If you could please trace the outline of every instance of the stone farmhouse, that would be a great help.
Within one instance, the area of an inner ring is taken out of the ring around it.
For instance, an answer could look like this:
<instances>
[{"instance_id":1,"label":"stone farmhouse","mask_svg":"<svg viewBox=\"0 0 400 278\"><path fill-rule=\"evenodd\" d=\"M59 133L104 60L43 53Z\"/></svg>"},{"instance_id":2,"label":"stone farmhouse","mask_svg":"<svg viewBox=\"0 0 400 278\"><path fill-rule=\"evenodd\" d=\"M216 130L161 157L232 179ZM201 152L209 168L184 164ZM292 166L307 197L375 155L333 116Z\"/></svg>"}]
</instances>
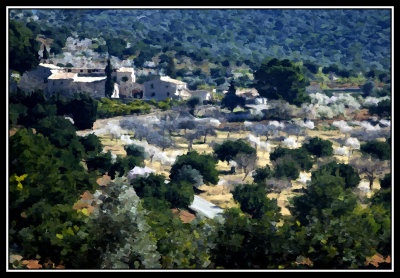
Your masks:
<instances>
[{"instance_id":1,"label":"stone farmhouse","mask_svg":"<svg viewBox=\"0 0 400 278\"><path fill-rule=\"evenodd\" d=\"M43 90L48 96L60 93L62 96L71 97L75 94L73 93L86 92L92 97L99 98L105 97L105 91L106 75L103 68L74 68L56 66L52 64L40 63L37 68L23 74L19 83L18 87L23 90L29 92L39 89ZM211 100L212 96L211 93L205 90L198 90L192 91L187 88L187 83L167 76L158 76L154 79L143 83L143 85L136 83L135 69L128 67L121 67L113 70L112 77L115 82L112 98L130 98L161 101L167 98L182 100L186 100L193 96L199 97L202 102Z\"/></svg>"},{"instance_id":2,"label":"stone farmhouse","mask_svg":"<svg viewBox=\"0 0 400 278\"><path fill-rule=\"evenodd\" d=\"M176 99L187 99L191 96L188 91L187 87L187 83L179 80L173 79L168 76L159 76L152 80L148 81L144 83L144 92L143 99L153 99L157 101L163 100L167 98Z\"/></svg>"},{"instance_id":3,"label":"stone farmhouse","mask_svg":"<svg viewBox=\"0 0 400 278\"><path fill-rule=\"evenodd\" d=\"M48 95L56 94L59 93L70 98L75 93L86 92L95 98L100 98L105 96L105 86L106 78L104 69L92 68L66 68L60 67L50 64L44 64L42 63L34 70L24 73L18 86L22 89L29 92L33 91L37 89L41 89ZM119 97L133 97L132 93L137 91L138 85L135 83L136 79L134 69L125 67L123 68L114 69L112 76L116 83L115 87Z\"/></svg>"},{"instance_id":4,"label":"stone farmhouse","mask_svg":"<svg viewBox=\"0 0 400 278\"><path fill-rule=\"evenodd\" d=\"M143 99L153 99L157 101L166 99L167 98L182 100L186 100L192 97L196 97L200 98L201 103L202 102L211 100L212 96L211 92L204 90L189 90L187 87L187 83L176 79L173 79L168 76L159 76L154 79L144 83Z\"/></svg>"}]
</instances>

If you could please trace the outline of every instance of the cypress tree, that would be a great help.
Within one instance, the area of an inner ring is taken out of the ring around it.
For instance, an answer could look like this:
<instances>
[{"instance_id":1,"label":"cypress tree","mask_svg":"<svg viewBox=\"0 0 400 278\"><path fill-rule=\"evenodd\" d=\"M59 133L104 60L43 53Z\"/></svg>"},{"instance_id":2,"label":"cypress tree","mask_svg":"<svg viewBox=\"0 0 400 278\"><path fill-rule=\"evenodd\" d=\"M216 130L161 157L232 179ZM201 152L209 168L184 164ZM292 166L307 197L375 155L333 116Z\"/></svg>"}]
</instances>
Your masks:
<instances>
[{"instance_id":1,"label":"cypress tree","mask_svg":"<svg viewBox=\"0 0 400 278\"><path fill-rule=\"evenodd\" d=\"M105 96L107 97L111 97L112 94L114 89L114 83L112 79L112 75L113 69L111 65L110 59L108 59L106 68L105 69L106 77L107 77L105 85Z\"/></svg>"},{"instance_id":2,"label":"cypress tree","mask_svg":"<svg viewBox=\"0 0 400 278\"><path fill-rule=\"evenodd\" d=\"M49 53L46 47L47 46L44 46L43 53L43 59L48 59L49 55Z\"/></svg>"}]
</instances>

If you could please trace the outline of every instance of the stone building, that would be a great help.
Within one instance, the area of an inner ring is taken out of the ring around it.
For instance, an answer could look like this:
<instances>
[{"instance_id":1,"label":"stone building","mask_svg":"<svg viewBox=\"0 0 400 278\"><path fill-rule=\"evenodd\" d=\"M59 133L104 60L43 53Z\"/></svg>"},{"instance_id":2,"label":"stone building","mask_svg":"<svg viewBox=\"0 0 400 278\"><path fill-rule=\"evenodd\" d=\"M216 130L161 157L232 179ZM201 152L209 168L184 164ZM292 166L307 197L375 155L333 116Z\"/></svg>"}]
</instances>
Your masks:
<instances>
[{"instance_id":1,"label":"stone building","mask_svg":"<svg viewBox=\"0 0 400 278\"><path fill-rule=\"evenodd\" d=\"M187 87L187 83L179 80L173 79L168 76L159 76L152 80L148 81L144 83L144 90L143 99L153 99L157 101L163 100L167 98L183 100L181 99L187 99L191 96L188 92Z\"/></svg>"},{"instance_id":2,"label":"stone building","mask_svg":"<svg viewBox=\"0 0 400 278\"><path fill-rule=\"evenodd\" d=\"M210 92L206 90L198 90L192 91L193 90L189 91L191 97L198 97L200 99L201 103L204 103L206 101L210 101L212 98L212 96Z\"/></svg>"},{"instance_id":3,"label":"stone building","mask_svg":"<svg viewBox=\"0 0 400 278\"><path fill-rule=\"evenodd\" d=\"M25 91L31 92L37 89L41 89L48 95L56 94L59 93L67 97L72 97L74 93L85 92L89 93L92 97L97 98L105 97L105 87L106 77L104 69L98 68L64 68L49 64L42 63L34 70L24 73L18 86ZM115 80L119 97L133 97L132 94L137 92L139 86L134 82L136 81L134 68L116 68L112 73L112 78Z\"/></svg>"}]
</instances>

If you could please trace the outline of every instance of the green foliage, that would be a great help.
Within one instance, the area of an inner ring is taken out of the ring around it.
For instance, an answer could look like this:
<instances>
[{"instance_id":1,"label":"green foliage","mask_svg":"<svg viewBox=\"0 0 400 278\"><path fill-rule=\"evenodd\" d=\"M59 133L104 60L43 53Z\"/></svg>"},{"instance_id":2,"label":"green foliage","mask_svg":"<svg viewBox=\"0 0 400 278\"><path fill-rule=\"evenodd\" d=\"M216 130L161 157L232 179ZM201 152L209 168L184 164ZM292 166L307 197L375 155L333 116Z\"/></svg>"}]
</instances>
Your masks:
<instances>
[{"instance_id":1,"label":"green foliage","mask_svg":"<svg viewBox=\"0 0 400 278\"><path fill-rule=\"evenodd\" d=\"M322 139L318 137L313 137L306 143L301 146L305 149L311 154L317 156L317 157L330 156L333 154L332 142L331 141Z\"/></svg>"},{"instance_id":2,"label":"green foliage","mask_svg":"<svg viewBox=\"0 0 400 278\"><path fill-rule=\"evenodd\" d=\"M214 149L214 153L217 159L228 162L234 159L238 153L252 154L256 154L256 150L252 147L251 148L250 144L245 141L241 139L234 141L230 140L226 140L221 144L215 144L213 148Z\"/></svg>"},{"instance_id":3,"label":"green foliage","mask_svg":"<svg viewBox=\"0 0 400 278\"><path fill-rule=\"evenodd\" d=\"M138 177L131 181L131 184L137 193L139 197L146 199L150 198L150 202L148 203L151 207L149 208L158 209L153 206L158 204L154 199L168 202L168 207L187 208L192 202L194 197L193 186L192 184L185 180L181 181L171 181L171 183L165 183L165 177L162 175L156 175L151 173L148 177Z\"/></svg>"},{"instance_id":4,"label":"green foliage","mask_svg":"<svg viewBox=\"0 0 400 278\"><path fill-rule=\"evenodd\" d=\"M265 183L265 180L272 177L273 176L273 172L270 168L269 165L267 165L263 168L260 168L256 169L254 175L253 173L253 178L255 183Z\"/></svg>"},{"instance_id":5,"label":"green foliage","mask_svg":"<svg viewBox=\"0 0 400 278\"><path fill-rule=\"evenodd\" d=\"M39 53L38 55L39 47L38 43L35 39L31 30L24 25L24 23L13 20L11 20L9 24L9 67L14 70L18 71L21 74L36 67L39 63Z\"/></svg>"},{"instance_id":6,"label":"green foliage","mask_svg":"<svg viewBox=\"0 0 400 278\"><path fill-rule=\"evenodd\" d=\"M298 164L301 170L305 171L309 171L311 169L314 162L312 158L308 152L303 148L291 149L279 147L278 147L271 153L270 154L270 159L271 161L275 161L279 158L286 156L290 157L290 158Z\"/></svg>"},{"instance_id":7,"label":"green foliage","mask_svg":"<svg viewBox=\"0 0 400 278\"><path fill-rule=\"evenodd\" d=\"M172 167L170 171L170 176L171 180L176 180L176 176L177 176L180 169L185 165L190 165L194 169L198 170L203 177L205 183L217 184L218 180L218 172L216 168L217 161L210 155L206 154L200 154L195 151L190 151L183 155L177 156L176 160Z\"/></svg>"},{"instance_id":8,"label":"green foliage","mask_svg":"<svg viewBox=\"0 0 400 278\"><path fill-rule=\"evenodd\" d=\"M105 85L105 96L110 98L114 90L114 82L112 78L112 75L113 69L109 58L107 61L107 65L105 69L106 77L107 77Z\"/></svg>"},{"instance_id":9,"label":"green foliage","mask_svg":"<svg viewBox=\"0 0 400 278\"><path fill-rule=\"evenodd\" d=\"M102 175L103 175L109 171L112 167L112 158L111 151L107 151L106 153L94 153L87 155L86 159L85 159L87 167L89 171L93 171L97 170Z\"/></svg>"},{"instance_id":10,"label":"green foliage","mask_svg":"<svg viewBox=\"0 0 400 278\"><path fill-rule=\"evenodd\" d=\"M339 163L338 163L334 161L329 163L328 163L321 166L316 171L312 172L312 177L317 176L322 174L326 172L332 175L340 176L340 177L344 178L344 184L345 188L355 188L357 187L361 180L359 175L357 171L351 166L347 164Z\"/></svg>"},{"instance_id":11,"label":"green foliage","mask_svg":"<svg viewBox=\"0 0 400 278\"><path fill-rule=\"evenodd\" d=\"M124 150L125 150L128 156L134 156L139 158L142 160L144 160L146 157L146 155L144 147L137 145L133 144L129 144L129 145L124 146Z\"/></svg>"},{"instance_id":12,"label":"green foliage","mask_svg":"<svg viewBox=\"0 0 400 278\"><path fill-rule=\"evenodd\" d=\"M190 112L194 117L194 113L196 106L198 106L200 103L201 102L199 97L191 97L186 103L186 105L190 108Z\"/></svg>"},{"instance_id":13,"label":"green foliage","mask_svg":"<svg viewBox=\"0 0 400 278\"><path fill-rule=\"evenodd\" d=\"M129 156L123 157L119 155L117 155L116 161L113 163L109 169L109 176L113 178L113 180L116 176L120 177L124 176L132 169L136 166L140 166L140 167L144 166L143 159L139 157L133 156Z\"/></svg>"},{"instance_id":14,"label":"green foliage","mask_svg":"<svg viewBox=\"0 0 400 278\"><path fill-rule=\"evenodd\" d=\"M299 177L300 171L299 167L296 161L294 161L291 157L287 157L285 156L275 161L277 162L275 166L274 173L274 177L277 178L286 178L290 180L295 180Z\"/></svg>"},{"instance_id":15,"label":"green foliage","mask_svg":"<svg viewBox=\"0 0 400 278\"><path fill-rule=\"evenodd\" d=\"M389 215L383 209L373 212L371 208L362 209L361 206L357 206L352 209L348 208L347 212L340 215L332 215L329 210L323 212L323 216L319 218L313 218L310 224L305 227L307 244L309 248L306 256L310 258L313 263L313 268L328 269L344 269L365 268L366 258L375 254L377 250L384 251L388 243L388 227Z\"/></svg>"},{"instance_id":16,"label":"green foliage","mask_svg":"<svg viewBox=\"0 0 400 278\"><path fill-rule=\"evenodd\" d=\"M221 108L226 108L233 112L233 111L237 106L244 107L245 107L245 99L242 97L236 95L236 90L233 82L231 82L230 86L227 93L225 95L221 102Z\"/></svg>"},{"instance_id":17,"label":"green foliage","mask_svg":"<svg viewBox=\"0 0 400 278\"><path fill-rule=\"evenodd\" d=\"M204 184L203 179L203 178L199 171L195 169L194 169L189 165L183 165L178 171L177 175L174 177L175 181L186 181L193 185L196 188Z\"/></svg>"},{"instance_id":18,"label":"green foliage","mask_svg":"<svg viewBox=\"0 0 400 278\"><path fill-rule=\"evenodd\" d=\"M295 65L287 59L281 61L277 59L268 60L263 62L258 70L254 73L255 83L255 87L261 96L270 99L282 99L290 103L299 106L305 102L310 102L310 98L305 94L305 87L309 84L304 77L301 68Z\"/></svg>"},{"instance_id":19,"label":"green foliage","mask_svg":"<svg viewBox=\"0 0 400 278\"><path fill-rule=\"evenodd\" d=\"M159 268L160 266L159 262L160 256L157 250L156 239L152 238L150 226L146 223L146 211L142 206L141 201L132 188L124 178L117 178L111 185L107 187L107 191L102 193L104 202L100 205L100 209L95 211L91 217L88 226L90 237L88 248L92 257L90 257L91 263L94 268L118 269Z\"/></svg>"},{"instance_id":20,"label":"green foliage","mask_svg":"<svg viewBox=\"0 0 400 278\"><path fill-rule=\"evenodd\" d=\"M375 140L376 141L369 141L365 143L362 143L360 148L361 152L369 154L373 157L383 160L390 160L391 158L391 145L386 142L383 142Z\"/></svg>"},{"instance_id":21,"label":"green foliage","mask_svg":"<svg viewBox=\"0 0 400 278\"><path fill-rule=\"evenodd\" d=\"M266 194L264 186L256 184L245 184L235 187L232 193L234 199L239 202L241 210L251 215L253 218L260 219L266 214L275 221L279 221L280 213L279 214L280 209L277 205L277 200L275 199L270 200L270 199L266 197Z\"/></svg>"},{"instance_id":22,"label":"green foliage","mask_svg":"<svg viewBox=\"0 0 400 278\"><path fill-rule=\"evenodd\" d=\"M184 223L177 217L173 215L167 206L163 208L159 204L158 209L149 211L146 217L148 222L152 229L152 233L157 240L157 250L161 256L160 262L163 269L200 269L209 267L211 262L209 253L212 243L210 236L212 228L211 224L205 221L198 221L194 220L189 223ZM150 198L146 198L145 201Z\"/></svg>"},{"instance_id":23,"label":"green foliage","mask_svg":"<svg viewBox=\"0 0 400 278\"><path fill-rule=\"evenodd\" d=\"M382 189L386 189L391 188L391 173L387 173L389 174L385 174L384 178L380 180L380 185Z\"/></svg>"},{"instance_id":24,"label":"green foliage","mask_svg":"<svg viewBox=\"0 0 400 278\"><path fill-rule=\"evenodd\" d=\"M41 134L35 134L29 129L20 129L10 138L9 191L9 201L10 243L21 248L23 256L28 259L34 259L37 253L43 259L49 258L57 264L62 261L65 266L73 268L79 260L85 258L84 247L86 235L84 225L85 219L72 209L72 205L85 190L92 190L96 188L95 175L87 173L77 160L72 159L68 161L66 157L73 157L70 147L66 150L60 150ZM74 227L82 227L78 233ZM62 151L62 156L58 153Z\"/></svg>"},{"instance_id":25,"label":"green foliage","mask_svg":"<svg viewBox=\"0 0 400 278\"><path fill-rule=\"evenodd\" d=\"M172 78L176 78L176 73L175 64L174 60L172 56L169 56L167 60L167 64L166 75L171 77Z\"/></svg>"},{"instance_id":26,"label":"green foliage","mask_svg":"<svg viewBox=\"0 0 400 278\"><path fill-rule=\"evenodd\" d=\"M99 102L97 116L98 114L98 118L105 118L126 115L130 115L134 113L141 114L149 113L151 109L150 105L140 100L129 101L126 103L124 103L120 100L115 99L111 100L107 98L102 98Z\"/></svg>"},{"instance_id":27,"label":"green foliage","mask_svg":"<svg viewBox=\"0 0 400 278\"><path fill-rule=\"evenodd\" d=\"M71 114L74 120L74 124L79 130L84 129L91 129L97 117L97 113L98 101L90 97L88 93L75 94L73 99L69 103L68 110Z\"/></svg>"},{"instance_id":28,"label":"green foliage","mask_svg":"<svg viewBox=\"0 0 400 278\"><path fill-rule=\"evenodd\" d=\"M377 115L380 117L391 117L391 101L390 99L386 99L380 101L377 106L372 106L368 107L368 110L371 115Z\"/></svg>"},{"instance_id":29,"label":"green foliage","mask_svg":"<svg viewBox=\"0 0 400 278\"><path fill-rule=\"evenodd\" d=\"M333 175L326 171L322 171L317 174L313 174L310 185L305 190L304 194L293 198L291 202L293 206L289 207L290 213L304 225L310 222L313 217L320 219L326 214L338 217L355 208L357 204L357 197L351 192L352 188L345 188L345 179L338 175Z\"/></svg>"},{"instance_id":30,"label":"green foliage","mask_svg":"<svg viewBox=\"0 0 400 278\"><path fill-rule=\"evenodd\" d=\"M272 221L267 216L259 220L250 218L244 214L237 208L232 208L224 210L224 221L216 223L216 227L213 236L214 247L211 250L211 259L214 263L216 268L237 269L265 269L272 268L277 269L282 256L282 251L280 247L284 241L277 232L276 222ZM271 211L268 213L276 214L276 211Z\"/></svg>"},{"instance_id":31,"label":"green foliage","mask_svg":"<svg viewBox=\"0 0 400 278\"><path fill-rule=\"evenodd\" d=\"M177 208L187 208L193 202L194 196L193 186L190 182L185 180L183 180L179 181L171 182L168 186L167 193L166 191L165 198L166 200L171 203L171 206Z\"/></svg>"},{"instance_id":32,"label":"green foliage","mask_svg":"<svg viewBox=\"0 0 400 278\"><path fill-rule=\"evenodd\" d=\"M96 154L102 151L103 147L103 146L99 137L92 133L88 134L89 135L79 137L79 140L83 146L85 150L85 153L89 154L90 153L96 153Z\"/></svg>"}]
</instances>

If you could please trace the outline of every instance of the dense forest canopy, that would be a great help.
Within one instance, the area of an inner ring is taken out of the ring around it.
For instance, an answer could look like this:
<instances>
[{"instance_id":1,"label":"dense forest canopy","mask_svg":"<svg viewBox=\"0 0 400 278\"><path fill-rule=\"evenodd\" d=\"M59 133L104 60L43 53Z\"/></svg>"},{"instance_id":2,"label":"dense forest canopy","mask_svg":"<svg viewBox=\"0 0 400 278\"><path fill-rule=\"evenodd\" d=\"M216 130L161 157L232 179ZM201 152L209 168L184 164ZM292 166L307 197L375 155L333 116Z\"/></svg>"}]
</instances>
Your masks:
<instances>
[{"instance_id":1,"label":"dense forest canopy","mask_svg":"<svg viewBox=\"0 0 400 278\"><path fill-rule=\"evenodd\" d=\"M82 38L102 37L106 38L121 38L132 45L132 50L143 50L145 45L149 52L172 50L195 59L217 59L246 64L252 67L266 57L285 58L293 61L306 60L325 66L336 64L356 70L366 70L371 69L390 70L390 53L391 15L389 9L235 9L123 9L102 10L48 9L33 10L10 10L11 19L30 20L34 15L35 21L43 29L50 27L62 29L66 32L76 32ZM128 50L124 54L131 54Z\"/></svg>"}]
</instances>

